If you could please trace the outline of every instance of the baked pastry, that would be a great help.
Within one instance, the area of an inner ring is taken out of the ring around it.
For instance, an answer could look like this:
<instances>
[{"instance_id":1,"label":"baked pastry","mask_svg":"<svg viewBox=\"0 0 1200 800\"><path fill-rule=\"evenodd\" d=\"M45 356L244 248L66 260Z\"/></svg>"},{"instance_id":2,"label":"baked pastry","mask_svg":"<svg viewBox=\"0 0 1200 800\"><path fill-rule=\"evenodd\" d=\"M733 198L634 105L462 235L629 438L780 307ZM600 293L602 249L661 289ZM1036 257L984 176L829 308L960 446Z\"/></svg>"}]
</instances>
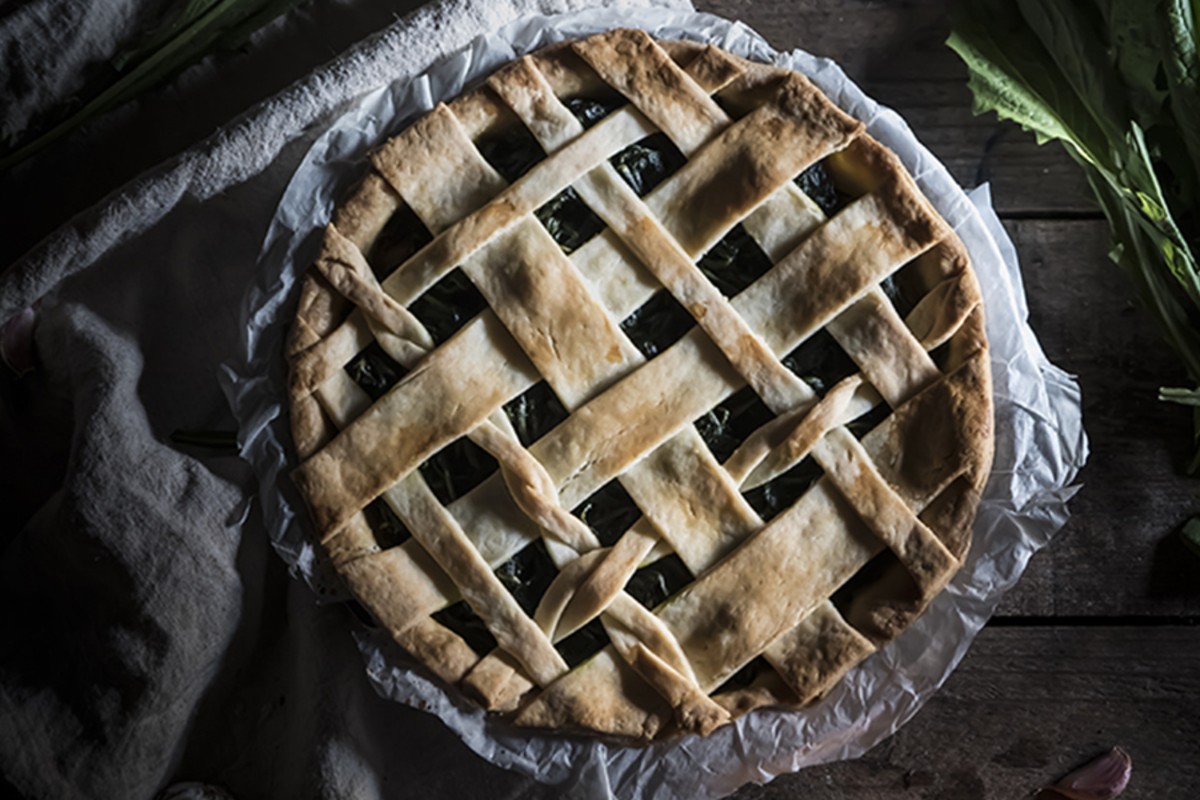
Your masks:
<instances>
[{"instance_id":1,"label":"baked pastry","mask_svg":"<svg viewBox=\"0 0 1200 800\"><path fill-rule=\"evenodd\" d=\"M576 729L639 740L710 731L757 706L809 704L918 615L961 565L992 450L990 372L979 291L964 248L893 155L800 75L692 43L656 41L639 30L617 30L546 49L513 62L449 104L440 105L372 153L365 177L337 209L302 291L288 352L296 482L308 504L317 536L355 596L399 643L433 672L521 725Z\"/></svg>"}]
</instances>

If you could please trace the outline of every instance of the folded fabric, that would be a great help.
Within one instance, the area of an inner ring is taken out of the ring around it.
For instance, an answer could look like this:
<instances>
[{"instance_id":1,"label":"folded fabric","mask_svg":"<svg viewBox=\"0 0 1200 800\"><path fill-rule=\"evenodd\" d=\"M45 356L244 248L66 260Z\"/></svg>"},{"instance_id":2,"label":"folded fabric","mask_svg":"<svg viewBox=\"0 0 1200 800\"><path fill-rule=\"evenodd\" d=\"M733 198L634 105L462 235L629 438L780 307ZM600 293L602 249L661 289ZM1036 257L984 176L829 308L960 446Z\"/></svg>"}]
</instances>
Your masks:
<instances>
[{"instance_id":1,"label":"folded fabric","mask_svg":"<svg viewBox=\"0 0 1200 800\"><path fill-rule=\"evenodd\" d=\"M0 276L0 324L38 303L34 343L38 368L20 378L0 367L0 483L11 495L0 564L0 771L15 790L29 797L151 797L171 783L193 781L222 786L234 797L530 796L538 787L478 760L434 718L374 696L349 631L354 617L345 606L320 606L307 587L291 579L270 548L249 500L252 483L246 466L234 456L169 442L174 430L231 428L233 423L216 380L216 369L237 347L239 306L272 212L291 171L325 119L364 92L420 70L479 34L527 14L563 11L593 5L581 0L445 0L399 21L70 222ZM685 2L631 2L622 6L690 6Z\"/></svg>"}]
</instances>

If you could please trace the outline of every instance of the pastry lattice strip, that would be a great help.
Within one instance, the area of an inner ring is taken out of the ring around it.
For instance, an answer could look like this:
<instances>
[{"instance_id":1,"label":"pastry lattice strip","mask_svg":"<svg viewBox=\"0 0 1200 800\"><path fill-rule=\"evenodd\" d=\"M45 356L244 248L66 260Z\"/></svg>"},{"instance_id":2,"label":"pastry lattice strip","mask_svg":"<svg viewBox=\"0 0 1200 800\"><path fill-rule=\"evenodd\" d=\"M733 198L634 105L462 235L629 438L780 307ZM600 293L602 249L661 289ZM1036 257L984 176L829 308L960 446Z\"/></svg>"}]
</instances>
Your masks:
<instances>
[{"instance_id":1,"label":"pastry lattice strip","mask_svg":"<svg viewBox=\"0 0 1200 800\"><path fill-rule=\"evenodd\" d=\"M406 266L405 270L402 270L396 274L401 274L407 269L409 268L407 267ZM708 95L704 95L705 99L707 96ZM556 388L558 388L557 386ZM778 406L778 403L777 404Z\"/></svg>"}]
</instances>

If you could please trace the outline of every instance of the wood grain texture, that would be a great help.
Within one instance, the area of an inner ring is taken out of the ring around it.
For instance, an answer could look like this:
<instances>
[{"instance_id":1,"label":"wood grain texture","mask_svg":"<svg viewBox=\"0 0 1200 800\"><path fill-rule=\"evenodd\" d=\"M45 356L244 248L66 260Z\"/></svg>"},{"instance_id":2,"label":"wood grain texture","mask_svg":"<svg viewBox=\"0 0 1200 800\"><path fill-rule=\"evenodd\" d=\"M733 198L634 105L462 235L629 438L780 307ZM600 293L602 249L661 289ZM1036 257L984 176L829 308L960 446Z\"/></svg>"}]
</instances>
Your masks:
<instances>
[{"instance_id":1,"label":"wood grain texture","mask_svg":"<svg viewBox=\"0 0 1200 800\"><path fill-rule=\"evenodd\" d=\"M1198 481L1180 472L1191 452L1189 412L1182 407L1160 403L1156 398L1158 386L1185 384L1182 369L1163 341L1156 325L1135 300L1128 278L1106 258L1110 237L1104 221L1023 220L1007 224L1020 255L1033 326L1051 360L1078 377L1082 390L1085 427L1090 436L1091 456L1079 479L1084 487L1071 505L1073 518L1048 549L1035 556L1020 584L1006 597L998 614L1080 616L1177 615L1200 616L1200 560L1187 552L1176 530L1200 506Z\"/></svg>"},{"instance_id":2,"label":"wood grain texture","mask_svg":"<svg viewBox=\"0 0 1200 800\"><path fill-rule=\"evenodd\" d=\"M734 795L741 800L844 800L887 797L926 800L994 800L1029 797L1032 792L1118 743L1132 754L1134 764L1133 779L1122 800L1193 800L1200 785L1200 669L1200 627L1090 628L985 629L958 670L924 710L901 731L859 760L810 769L760 787L745 787Z\"/></svg>"}]
</instances>

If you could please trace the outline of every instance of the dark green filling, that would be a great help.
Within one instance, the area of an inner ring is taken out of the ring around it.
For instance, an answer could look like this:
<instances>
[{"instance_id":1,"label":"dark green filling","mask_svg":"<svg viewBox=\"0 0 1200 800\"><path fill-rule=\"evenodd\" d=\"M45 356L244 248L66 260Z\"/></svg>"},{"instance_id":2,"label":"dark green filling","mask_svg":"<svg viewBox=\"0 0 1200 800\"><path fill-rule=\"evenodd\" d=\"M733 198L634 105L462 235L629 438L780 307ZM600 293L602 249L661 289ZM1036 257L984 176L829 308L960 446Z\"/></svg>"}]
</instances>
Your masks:
<instances>
[{"instance_id":1,"label":"dark green filling","mask_svg":"<svg viewBox=\"0 0 1200 800\"><path fill-rule=\"evenodd\" d=\"M513 183L545 157L545 153L533 135L522 125L513 125L500 132L480 139L476 144L477 149L487 162L509 183Z\"/></svg>"},{"instance_id":2,"label":"dark green filling","mask_svg":"<svg viewBox=\"0 0 1200 800\"><path fill-rule=\"evenodd\" d=\"M611 642L600 620L596 618L558 643L556 648L569 667L573 668L597 653Z\"/></svg>"},{"instance_id":3,"label":"dark green filling","mask_svg":"<svg viewBox=\"0 0 1200 800\"><path fill-rule=\"evenodd\" d=\"M593 530L603 545L610 546L643 515L641 511L618 481L614 479L610 481L583 501L573 512L576 516Z\"/></svg>"},{"instance_id":4,"label":"dark green filling","mask_svg":"<svg viewBox=\"0 0 1200 800\"><path fill-rule=\"evenodd\" d=\"M497 644L495 639L482 620L465 601L459 601L432 615L433 619L463 638L466 642L478 655L483 656L495 649Z\"/></svg>"},{"instance_id":5,"label":"dark green filling","mask_svg":"<svg viewBox=\"0 0 1200 800\"><path fill-rule=\"evenodd\" d=\"M738 224L699 260L698 267L725 296L734 297L772 267L772 262L748 233L742 225Z\"/></svg>"},{"instance_id":6,"label":"dark green filling","mask_svg":"<svg viewBox=\"0 0 1200 800\"><path fill-rule=\"evenodd\" d=\"M906 318L912 310L915 304L907 297L901 289L899 283L894 274L886 277L881 283L881 288L893 305L901 318Z\"/></svg>"},{"instance_id":7,"label":"dark green filling","mask_svg":"<svg viewBox=\"0 0 1200 800\"><path fill-rule=\"evenodd\" d=\"M653 610L668 598L692 582L693 577L678 555L670 554L636 571L627 584L624 591L647 608Z\"/></svg>"},{"instance_id":8,"label":"dark green filling","mask_svg":"<svg viewBox=\"0 0 1200 800\"><path fill-rule=\"evenodd\" d=\"M900 563L898 557L889 549L885 549L872 559L845 583L834 592L830 599L833 604L843 616L847 613L855 595L865 587L880 585L886 573Z\"/></svg>"},{"instance_id":9,"label":"dark green filling","mask_svg":"<svg viewBox=\"0 0 1200 800\"><path fill-rule=\"evenodd\" d=\"M767 669L771 669L770 664L760 655L736 672L712 693L717 694L748 688L760 673Z\"/></svg>"},{"instance_id":10,"label":"dark green filling","mask_svg":"<svg viewBox=\"0 0 1200 800\"><path fill-rule=\"evenodd\" d=\"M639 196L644 196L686 163L686 159L665 134L659 133L646 138L627 147L610 158L610 162L620 175Z\"/></svg>"},{"instance_id":11,"label":"dark green filling","mask_svg":"<svg viewBox=\"0 0 1200 800\"><path fill-rule=\"evenodd\" d=\"M455 268L432 286L407 307L427 329L436 342L440 344L487 307L487 302L460 268Z\"/></svg>"},{"instance_id":12,"label":"dark green filling","mask_svg":"<svg viewBox=\"0 0 1200 800\"><path fill-rule=\"evenodd\" d=\"M891 408L885 403L880 403L866 414L848 423L845 427L860 440L888 417L891 413Z\"/></svg>"},{"instance_id":13,"label":"dark green filling","mask_svg":"<svg viewBox=\"0 0 1200 800\"><path fill-rule=\"evenodd\" d=\"M378 498L366 506L363 511L367 523L381 549L388 549L398 546L411 537L411 533L382 498Z\"/></svg>"},{"instance_id":14,"label":"dark green filling","mask_svg":"<svg viewBox=\"0 0 1200 800\"><path fill-rule=\"evenodd\" d=\"M408 372L405 368L386 354L378 342L373 341L345 366L345 370L352 380L357 384L374 400L382 396Z\"/></svg>"},{"instance_id":15,"label":"dark green filling","mask_svg":"<svg viewBox=\"0 0 1200 800\"><path fill-rule=\"evenodd\" d=\"M750 387L745 387L696 420L694 424L716 459L723 464L749 435L773 418L773 414Z\"/></svg>"},{"instance_id":16,"label":"dark green filling","mask_svg":"<svg viewBox=\"0 0 1200 800\"><path fill-rule=\"evenodd\" d=\"M651 359L677 341L695 325L694 318L665 290L660 290L621 322L620 326L625 334L647 359Z\"/></svg>"},{"instance_id":17,"label":"dark green filling","mask_svg":"<svg viewBox=\"0 0 1200 800\"><path fill-rule=\"evenodd\" d=\"M504 410L513 426L522 445L528 447L568 417L568 413L555 393L546 381L541 381L505 405Z\"/></svg>"},{"instance_id":18,"label":"dark green filling","mask_svg":"<svg viewBox=\"0 0 1200 800\"><path fill-rule=\"evenodd\" d=\"M768 521L787 508L808 490L813 483L823 475L823 471L811 457L806 457L792 468L761 486L742 493L749 503L764 520Z\"/></svg>"},{"instance_id":19,"label":"dark green filling","mask_svg":"<svg viewBox=\"0 0 1200 800\"><path fill-rule=\"evenodd\" d=\"M745 114L740 109L734 106L729 97L720 94L712 95L712 100L732 119L736 120L741 118Z\"/></svg>"},{"instance_id":20,"label":"dark green filling","mask_svg":"<svg viewBox=\"0 0 1200 800\"><path fill-rule=\"evenodd\" d=\"M432 236L414 212L407 206L403 206L390 217L373 244L368 255L368 261L377 279L384 280L391 272L432 240Z\"/></svg>"},{"instance_id":21,"label":"dark green filling","mask_svg":"<svg viewBox=\"0 0 1200 800\"><path fill-rule=\"evenodd\" d=\"M532 616L538 604L557 574L556 568L549 556L542 541L538 539L527 546L495 570L496 575L513 596L526 614Z\"/></svg>"},{"instance_id":22,"label":"dark green filling","mask_svg":"<svg viewBox=\"0 0 1200 800\"><path fill-rule=\"evenodd\" d=\"M950 340L948 340L929 352L930 357L938 368L944 372L947 368L950 348Z\"/></svg>"},{"instance_id":23,"label":"dark green filling","mask_svg":"<svg viewBox=\"0 0 1200 800\"><path fill-rule=\"evenodd\" d=\"M570 98L566 102L567 107L585 128L590 127L612 112L624 105L625 100L619 96L605 99L581 97Z\"/></svg>"},{"instance_id":24,"label":"dark green filling","mask_svg":"<svg viewBox=\"0 0 1200 800\"><path fill-rule=\"evenodd\" d=\"M580 247L604 228L604 223L579 197L573 188L568 187L534 212L536 216L565 253L570 254Z\"/></svg>"},{"instance_id":25,"label":"dark green filling","mask_svg":"<svg viewBox=\"0 0 1200 800\"><path fill-rule=\"evenodd\" d=\"M442 505L447 505L468 492L497 470L497 463L492 456L465 437L455 440L420 465L420 472Z\"/></svg>"},{"instance_id":26,"label":"dark green filling","mask_svg":"<svg viewBox=\"0 0 1200 800\"><path fill-rule=\"evenodd\" d=\"M822 209L826 216L833 216L849 203L850 198L839 192L823 162L817 162L802 172L795 180L800 189Z\"/></svg>"},{"instance_id":27,"label":"dark green filling","mask_svg":"<svg viewBox=\"0 0 1200 800\"><path fill-rule=\"evenodd\" d=\"M826 330L820 330L782 359L782 363L803 380L821 396L843 379L858 372L858 367Z\"/></svg>"}]
</instances>

